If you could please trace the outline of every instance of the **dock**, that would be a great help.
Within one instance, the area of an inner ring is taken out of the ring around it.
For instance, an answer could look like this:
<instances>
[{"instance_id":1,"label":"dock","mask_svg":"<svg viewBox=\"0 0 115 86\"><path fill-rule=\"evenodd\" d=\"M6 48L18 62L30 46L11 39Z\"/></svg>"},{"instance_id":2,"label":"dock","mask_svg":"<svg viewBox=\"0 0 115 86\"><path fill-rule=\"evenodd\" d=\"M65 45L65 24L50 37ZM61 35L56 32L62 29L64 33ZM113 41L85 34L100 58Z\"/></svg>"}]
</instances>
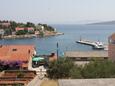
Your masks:
<instances>
[{"instance_id":1,"label":"dock","mask_svg":"<svg viewBox=\"0 0 115 86\"><path fill-rule=\"evenodd\" d=\"M105 50L105 47L103 43L101 42L95 42L87 40L82 40L78 41L75 41L78 43L91 46L93 47L93 49Z\"/></svg>"}]
</instances>

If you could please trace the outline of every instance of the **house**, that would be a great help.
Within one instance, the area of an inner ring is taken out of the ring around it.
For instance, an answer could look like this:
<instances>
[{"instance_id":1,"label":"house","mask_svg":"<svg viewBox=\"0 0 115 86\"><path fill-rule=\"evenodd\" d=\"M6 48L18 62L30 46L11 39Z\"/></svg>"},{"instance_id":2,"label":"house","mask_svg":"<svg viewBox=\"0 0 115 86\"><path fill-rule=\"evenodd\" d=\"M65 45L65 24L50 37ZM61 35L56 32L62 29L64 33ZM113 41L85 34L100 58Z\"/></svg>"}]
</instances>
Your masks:
<instances>
[{"instance_id":1,"label":"house","mask_svg":"<svg viewBox=\"0 0 115 86\"><path fill-rule=\"evenodd\" d=\"M21 67L19 68L26 69L28 68L28 63L31 57L33 57L34 53L35 55L35 50L34 45L0 45L0 61L9 62L15 62L13 61L17 62L21 62Z\"/></svg>"},{"instance_id":2,"label":"house","mask_svg":"<svg viewBox=\"0 0 115 86\"><path fill-rule=\"evenodd\" d=\"M17 32L23 30L25 30L25 28L16 27L15 30Z\"/></svg>"},{"instance_id":3,"label":"house","mask_svg":"<svg viewBox=\"0 0 115 86\"><path fill-rule=\"evenodd\" d=\"M3 37L5 33L4 29L0 29L0 38L2 38Z\"/></svg>"},{"instance_id":4,"label":"house","mask_svg":"<svg viewBox=\"0 0 115 86\"><path fill-rule=\"evenodd\" d=\"M0 23L0 25L2 25L4 27L9 27L11 25L10 22L4 22Z\"/></svg>"},{"instance_id":5,"label":"house","mask_svg":"<svg viewBox=\"0 0 115 86\"><path fill-rule=\"evenodd\" d=\"M108 48L108 55L110 59L115 60L115 33L113 33L110 37L109 35L108 41L108 45L109 43Z\"/></svg>"},{"instance_id":6,"label":"house","mask_svg":"<svg viewBox=\"0 0 115 86\"><path fill-rule=\"evenodd\" d=\"M34 30L34 28L30 27L23 28L19 27L16 27L15 30L17 32L23 30L21 31L25 30L29 32L33 32Z\"/></svg>"},{"instance_id":7,"label":"house","mask_svg":"<svg viewBox=\"0 0 115 86\"><path fill-rule=\"evenodd\" d=\"M69 51L71 52L66 52L64 53L65 57L69 58L75 61L90 61L94 58L103 59L101 60L106 59L108 59L108 55L107 51Z\"/></svg>"},{"instance_id":8,"label":"house","mask_svg":"<svg viewBox=\"0 0 115 86\"><path fill-rule=\"evenodd\" d=\"M71 51L69 52L70 51L64 53L64 55L65 57L71 59L73 62L74 60L74 63L79 65L83 65L90 62L91 61L97 59L101 61L101 60L104 61L102 60L107 60L108 58L108 52L106 51Z\"/></svg>"},{"instance_id":9,"label":"house","mask_svg":"<svg viewBox=\"0 0 115 86\"><path fill-rule=\"evenodd\" d=\"M0 35L3 36L5 32L4 29L0 29Z\"/></svg>"},{"instance_id":10,"label":"house","mask_svg":"<svg viewBox=\"0 0 115 86\"><path fill-rule=\"evenodd\" d=\"M41 30L44 31L45 27L43 26L41 26Z\"/></svg>"},{"instance_id":11,"label":"house","mask_svg":"<svg viewBox=\"0 0 115 86\"><path fill-rule=\"evenodd\" d=\"M35 35L39 35L41 33L39 31L35 31L34 33Z\"/></svg>"},{"instance_id":12,"label":"house","mask_svg":"<svg viewBox=\"0 0 115 86\"><path fill-rule=\"evenodd\" d=\"M50 56L49 54L49 62L55 61L59 58L57 58L57 54L53 53L52 52Z\"/></svg>"},{"instance_id":13,"label":"house","mask_svg":"<svg viewBox=\"0 0 115 86\"><path fill-rule=\"evenodd\" d=\"M45 27L43 25L39 24L39 26L38 24L36 29L41 31L45 31L44 30Z\"/></svg>"},{"instance_id":14,"label":"house","mask_svg":"<svg viewBox=\"0 0 115 86\"><path fill-rule=\"evenodd\" d=\"M33 32L34 30L35 29L31 27L28 27L24 29L27 30L29 32Z\"/></svg>"}]
</instances>

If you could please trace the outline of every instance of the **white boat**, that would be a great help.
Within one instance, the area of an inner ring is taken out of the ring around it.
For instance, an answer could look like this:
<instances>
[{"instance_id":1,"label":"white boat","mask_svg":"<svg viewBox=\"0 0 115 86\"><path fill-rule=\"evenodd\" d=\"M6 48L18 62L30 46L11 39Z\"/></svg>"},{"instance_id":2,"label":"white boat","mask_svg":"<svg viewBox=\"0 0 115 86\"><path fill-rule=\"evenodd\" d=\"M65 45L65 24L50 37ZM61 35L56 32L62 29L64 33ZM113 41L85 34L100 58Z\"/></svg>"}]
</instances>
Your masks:
<instances>
[{"instance_id":1,"label":"white boat","mask_svg":"<svg viewBox=\"0 0 115 86\"><path fill-rule=\"evenodd\" d=\"M87 40L81 40L79 41L75 41L78 43L82 44L89 45L93 47L93 49L103 49L104 51L104 47L103 43L98 41L99 42L94 42Z\"/></svg>"}]
</instances>

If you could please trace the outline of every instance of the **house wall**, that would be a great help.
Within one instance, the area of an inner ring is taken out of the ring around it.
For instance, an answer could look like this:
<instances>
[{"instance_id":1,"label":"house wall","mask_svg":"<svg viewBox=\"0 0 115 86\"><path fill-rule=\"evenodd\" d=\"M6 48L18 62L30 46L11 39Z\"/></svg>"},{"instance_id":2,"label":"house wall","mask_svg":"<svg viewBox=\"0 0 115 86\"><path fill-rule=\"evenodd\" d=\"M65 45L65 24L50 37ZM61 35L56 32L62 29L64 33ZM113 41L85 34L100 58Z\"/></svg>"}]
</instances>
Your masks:
<instances>
[{"instance_id":1,"label":"house wall","mask_svg":"<svg viewBox=\"0 0 115 86\"><path fill-rule=\"evenodd\" d=\"M104 60L108 59L108 57L66 57L74 61L92 61L93 59Z\"/></svg>"},{"instance_id":2,"label":"house wall","mask_svg":"<svg viewBox=\"0 0 115 86\"><path fill-rule=\"evenodd\" d=\"M4 30L2 29L0 29L0 35L4 35Z\"/></svg>"},{"instance_id":3,"label":"house wall","mask_svg":"<svg viewBox=\"0 0 115 86\"><path fill-rule=\"evenodd\" d=\"M109 48L108 52L109 58L115 60L115 44L109 44Z\"/></svg>"},{"instance_id":4,"label":"house wall","mask_svg":"<svg viewBox=\"0 0 115 86\"><path fill-rule=\"evenodd\" d=\"M112 34L108 39L109 46L108 47L108 53L109 59L115 60L115 34Z\"/></svg>"}]
</instances>

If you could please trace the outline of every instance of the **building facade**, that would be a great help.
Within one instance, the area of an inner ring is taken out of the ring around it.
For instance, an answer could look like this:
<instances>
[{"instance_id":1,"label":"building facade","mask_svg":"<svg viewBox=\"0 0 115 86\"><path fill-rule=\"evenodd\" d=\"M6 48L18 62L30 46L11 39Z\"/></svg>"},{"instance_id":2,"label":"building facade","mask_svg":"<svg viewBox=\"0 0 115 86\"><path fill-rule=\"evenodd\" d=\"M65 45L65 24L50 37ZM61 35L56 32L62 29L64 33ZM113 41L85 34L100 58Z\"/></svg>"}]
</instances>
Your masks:
<instances>
[{"instance_id":1,"label":"building facade","mask_svg":"<svg viewBox=\"0 0 115 86\"><path fill-rule=\"evenodd\" d=\"M108 49L108 55L110 59L115 60L115 33L113 33L108 39L108 44L109 42Z\"/></svg>"}]
</instances>

